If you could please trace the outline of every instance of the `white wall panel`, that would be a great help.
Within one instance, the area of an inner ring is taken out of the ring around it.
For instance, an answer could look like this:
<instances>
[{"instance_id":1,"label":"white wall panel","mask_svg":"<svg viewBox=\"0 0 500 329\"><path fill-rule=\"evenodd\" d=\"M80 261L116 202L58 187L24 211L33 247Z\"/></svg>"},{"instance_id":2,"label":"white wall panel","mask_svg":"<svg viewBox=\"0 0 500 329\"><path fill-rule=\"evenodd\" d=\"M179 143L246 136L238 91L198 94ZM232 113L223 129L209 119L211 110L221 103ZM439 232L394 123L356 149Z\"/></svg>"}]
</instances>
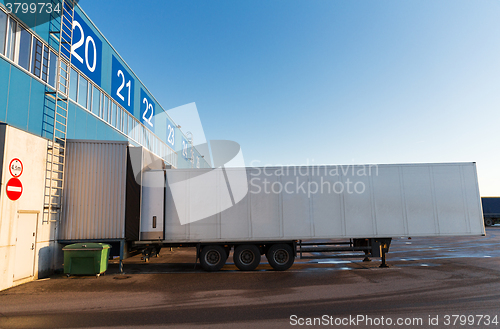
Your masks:
<instances>
[{"instance_id":1,"label":"white wall panel","mask_svg":"<svg viewBox=\"0 0 500 329\"><path fill-rule=\"evenodd\" d=\"M344 202L344 210L345 218L346 236L351 237L364 237L376 235L374 224L374 220L372 212L372 194L369 176L356 176L349 172L348 174L343 176L344 192L343 190ZM358 193L354 190L356 186L359 192L362 186L364 186L364 193Z\"/></svg>"},{"instance_id":2,"label":"white wall panel","mask_svg":"<svg viewBox=\"0 0 500 329\"><path fill-rule=\"evenodd\" d=\"M266 173L252 170L251 179L253 179L254 186L250 189L251 210L252 238L259 239L264 239L281 238L283 229L281 205L281 198L279 194L266 193L266 185L269 192L269 185L279 181L277 176L266 176ZM259 193L253 193L259 191Z\"/></svg>"},{"instance_id":3,"label":"white wall panel","mask_svg":"<svg viewBox=\"0 0 500 329\"><path fill-rule=\"evenodd\" d=\"M273 187L271 192L277 192L283 189L281 192L282 199L283 219L283 232L284 236L293 237L312 236L311 226L312 227L310 212L310 203L311 201L307 194L309 180L309 176L303 176L299 175L295 176L286 175L284 176L280 176L277 184ZM300 186L305 187L305 194L301 189L297 194L297 189L293 188L292 193L286 192L292 190L288 188L285 191L285 186Z\"/></svg>"},{"instance_id":4,"label":"white wall panel","mask_svg":"<svg viewBox=\"0 0 500 329\"><path fill-rule=\"evenodd\" d=\"M403 201L402 188L400 177L400 171L398 167L380 167L377 174L372 176L374 202L377 226L376 231L378 235L385 236L393 236L401 233L402 232L407 232L406 227L406 221Z\"/></svg>"},{"instance_id":5,"label":"white wall panel","mask_svg":"<svg viewBox=\"0 0 500 329\"><path fill-rule=\"evenodd\" d=\"M43 223L44 194L47 147L47 140L2 123L0 123L0 225L0 291L14 285L48 275L53 268L53 257L56 248L53 233L56 228L56 223L52 222ZM23 171L18 178L22 184L22 193L18 200L10 200L6 194L6 185L13 177L9 170L9 163L16 158L23 163ZM31 227L26 226L26 218L30 218ZM28 241L27 245L21 245L23 240ZM30 250L34 239L34 249ZM26 270L25 275L21 269Z\"/></svg>"},{"instance_id":6,"label":"white wall panel","mask_svg":"<svg viewBox=\"0 0 500 329\"><path fill-rule=\"evenodd\" d=\"M465 201L464 190L462 186L462 178L459 166L451 165L447 166L432 167L433 178L433 182L435 193L437 216L439 227L439 232L443 234L449 234L451 235L469 231Z\"/></svg>"},{"instance_id":7,"label":"white wall panel","mask_svg":"<svg viewBox=\"0 0 500 329\"><path fill-rule=\"evenodd\" d=\"M431 179L430 166L413 166L410 165L402 167L403 175L403 190L406 207L405 207L407 219L409 235L431 235L439 233L434 202L434 193Z\"/></svg>"},{"instance_id":8,"label":"white wall panel","mask_svg":"<svg viewBox=\"0 0 500 329\"><path fill-rule=\"evenodd\" d=\"M318 177L318 176L311 177L311 181L317 183L321 192L321 188L323 185L323 193L317 193L312 196L312 207L311 211L314 222L314 235L318 237L343 236L345 231L345 223L343 213L343 198L342 194L336 192L335 187L338 187L340 182L340 177L327 175L327 176Z\"/></svg>"}]
</instances>

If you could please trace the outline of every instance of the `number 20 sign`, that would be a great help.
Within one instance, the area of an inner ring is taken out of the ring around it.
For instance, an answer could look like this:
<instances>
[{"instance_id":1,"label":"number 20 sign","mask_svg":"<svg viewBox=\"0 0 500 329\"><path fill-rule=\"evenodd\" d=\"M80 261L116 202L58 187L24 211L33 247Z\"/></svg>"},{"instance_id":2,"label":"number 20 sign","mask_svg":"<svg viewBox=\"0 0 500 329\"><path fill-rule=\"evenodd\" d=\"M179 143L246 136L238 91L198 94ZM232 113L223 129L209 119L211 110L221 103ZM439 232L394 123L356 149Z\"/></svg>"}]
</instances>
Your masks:
<instances>
[{"instance_id":1,"label":"number 20 sign","mask_svg":"<svg viewBox=\"0 0 500 329\"><path fill-rule=\"evenodd\" d=\"M74 19L72 27L73 32L73 36L71 48L71 63L87 76L94 81L97 85L101 84L102 43L100 39L78 14L75 11L74 15ZM69 34L70 30L64 31Z\"/></svg>"},{"instance_id":2,"label":"number 20 sign","mask_svg":"<svg viewBox=\"0 0 500 329\"><path fill-rule=\"evenodd\" d=\"M154 132L154 121L155 109L155 105L153 101L143 89L141 87L141 91L140 120L144 125Z\"/></svg>"}]
</instances>

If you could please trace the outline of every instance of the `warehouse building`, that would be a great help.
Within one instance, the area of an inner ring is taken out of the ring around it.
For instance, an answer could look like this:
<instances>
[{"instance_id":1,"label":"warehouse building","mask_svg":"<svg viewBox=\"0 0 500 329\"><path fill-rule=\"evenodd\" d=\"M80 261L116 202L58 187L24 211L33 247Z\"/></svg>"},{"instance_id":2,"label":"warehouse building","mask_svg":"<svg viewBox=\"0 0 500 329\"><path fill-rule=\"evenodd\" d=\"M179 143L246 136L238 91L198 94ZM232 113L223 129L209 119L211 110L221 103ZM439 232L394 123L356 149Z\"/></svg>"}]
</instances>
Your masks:
<instances>
[{"instance_id":1,"label":"warehouse building","mask_svg":"<svg viewBox=\"0 0 500 329\"><path fill-rule=\"evenodd\" d=\"M1 188L0 199L0 290L47 275L61 267L61 244L78 240L78 228L72 229L63 221L77 210L73 197L82 198L82 202L91 202L89 195L110 205L110 215L123 221L129 209L125 209L127 193L124 188L109 188L105 166L106 157L123 159L121 170L114 168L113 174L127 176L131 153L137 153L142 160L149 159L164 168L210 168L209 164L192 144L192 139L186 136L85 13L79 5L70 1L52 0L42 8L38 2L28 1L29 7L16 6L14 1L0 0L0 162L2 166L0 173ZM65 195L67 180L74 186L81 179L100 171L102 175L102 184L93 191ZM102 241L117 242L122 253L126 235L124 231L100 235ZM105 227L98 229L102 222L93 222L93 230L107 232ZM100 152L100 156L93 160L93 156ZM82 212L85 217L93 214Z\"/></svg>"}]
</instances>

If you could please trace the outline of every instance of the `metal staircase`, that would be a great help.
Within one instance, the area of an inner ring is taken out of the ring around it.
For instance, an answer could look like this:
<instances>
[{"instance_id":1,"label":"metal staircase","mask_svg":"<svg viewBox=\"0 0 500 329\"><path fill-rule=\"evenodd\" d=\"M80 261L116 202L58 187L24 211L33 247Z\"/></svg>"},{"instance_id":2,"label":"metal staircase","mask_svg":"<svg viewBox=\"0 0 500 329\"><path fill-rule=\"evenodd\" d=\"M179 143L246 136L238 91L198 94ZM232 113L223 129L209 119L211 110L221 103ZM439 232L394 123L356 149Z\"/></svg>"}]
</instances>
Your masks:
<instances>
[{"instance_id":1,"label":"metal staircase","mask_svg":"<svg viewBox=\"0 0 500 329\"><path fill-rule=\"evenodd\" d=\"M44 205L43 223L56 222L60 221L61 210L64 181L64 173L67 127L67 121L69 101L69 89L71 54L71 47L73 34L74 4L72 0L62 0L59 30L54 22L57 21L58 17L51 17L50 30L50 35L51 43L58 45L58 60L55 91L51 90L46 92L46 97L52 98L53 110L50 115L45 114L44 122L45 126L44 130L49 132L49 139L48 143L45 182ZM57 0L51 0L54 7L59 1Z\"/></svg>"}]
</instances>

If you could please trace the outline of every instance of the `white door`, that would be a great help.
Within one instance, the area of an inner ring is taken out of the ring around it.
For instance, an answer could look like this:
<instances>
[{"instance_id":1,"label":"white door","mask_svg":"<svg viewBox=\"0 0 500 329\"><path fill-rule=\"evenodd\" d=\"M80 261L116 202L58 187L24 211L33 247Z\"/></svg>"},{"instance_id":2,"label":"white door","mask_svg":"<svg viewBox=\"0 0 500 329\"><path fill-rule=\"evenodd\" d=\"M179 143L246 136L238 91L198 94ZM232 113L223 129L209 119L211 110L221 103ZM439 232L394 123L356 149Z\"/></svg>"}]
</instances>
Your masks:
<instances>
[{"instance_id":1,"label":"white door","mask_svg":"<svg viewBox=\"0 0 500 329\"><path fill-rule=\"evenodd\" d=\"M38 213L18 213L17 230L16 247L14 263L14 281L33 276L34 272L35 254L35 248Z\"/></svg>"}]
</instances>

